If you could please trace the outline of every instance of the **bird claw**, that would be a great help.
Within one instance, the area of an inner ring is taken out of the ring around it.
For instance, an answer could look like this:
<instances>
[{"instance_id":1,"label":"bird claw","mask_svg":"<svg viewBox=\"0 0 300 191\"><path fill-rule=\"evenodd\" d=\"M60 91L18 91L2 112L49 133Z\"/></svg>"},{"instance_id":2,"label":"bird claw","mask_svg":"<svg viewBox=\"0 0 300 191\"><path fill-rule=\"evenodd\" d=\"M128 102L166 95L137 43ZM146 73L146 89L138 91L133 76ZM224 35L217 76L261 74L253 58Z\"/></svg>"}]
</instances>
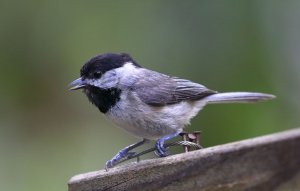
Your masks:
<instances>
[{"instance_id":1,"label":"bird claw","mask_svg":"<svg viewBox=\"0 0 300 191\"><path fill-rule=\"evenodd\" d=\"M155 147L156 147L156 151L155 154L160 157L164 157L168 156L167 150L164 145L164 142L177 136L181 131L182 130L178 130L176 133L167 135L168 136L161 137L161 138L157 140Z\"/></svg>"},{"instance_id":2,"label":"bird claw","mask_svg":"<svg viewBox=\"0 0 300 191\"><path fill-rule=\"evenodd\" d=\"M128 152L131 151L133 149L142 145L149 140L143 139L143 140L134 144L128 146L119 151L112 159L106 162L105 167L106 171L108 171L108 169L113 167L118 164L126 160L136 157L139 157L136 154L136 152Z\"/></svg>"},{"instance_id":3,"label":"bird claw","mask_svg":"<svg viewBox=\"0 0 300 191\"><path fill-rule=\"evenodd\" d=\"M114 161L110 160L106 162L105 167L106 172L108 172L108 169L113 167L114 165L113 166L113 162Z\"/></svg>"},{"instance_id":4,"label":"bird claw","mask_svg":"<svg viewBox=\"0 0 300 191\"><path fill-rule=\"evenodd\" d=\"M127 159L135 155L137 153L135 152L129 152L126 150L122 150L110 160L106 162L105 166L105 170L108 171L108 169L113 167L119 163L123 160Z\"/></svg>"},{"instance_id":5,"label":"bird claw","mask_svg":"<svg viewBox=\"0 0 300 191\"><path fill-rule=\"evenodd\" d=\"M157 141L156 146L155 144L156 149L155 154L160 157L165 157L169 155L167 152L167 150L164 146L163 142Z\"/></svg>"}]
</instances>

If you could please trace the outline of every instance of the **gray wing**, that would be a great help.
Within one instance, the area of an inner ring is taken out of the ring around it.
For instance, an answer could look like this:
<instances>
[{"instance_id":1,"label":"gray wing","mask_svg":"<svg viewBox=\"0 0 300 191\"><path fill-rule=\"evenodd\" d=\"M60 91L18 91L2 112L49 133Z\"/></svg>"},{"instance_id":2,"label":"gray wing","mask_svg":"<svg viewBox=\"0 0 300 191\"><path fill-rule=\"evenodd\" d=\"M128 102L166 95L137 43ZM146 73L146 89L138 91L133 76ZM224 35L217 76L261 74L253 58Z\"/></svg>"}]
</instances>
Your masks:
<instances>
[{"instance_id":1,"label":"gray wing","mask_svg":"<svg viewBox=\"0 0 300 191\"><path fill-rule=\"evenodd\" d=\"M157 106L161 106L165 105L178 103L185 100L197 100L212 94L215 94L216 92L205 87L199 84L191 82L191 81L174 77L172 77L159 73L152 71L146 71L133 86L132 89L143 102L150 105Z\"/></svg>"}]
</instances>

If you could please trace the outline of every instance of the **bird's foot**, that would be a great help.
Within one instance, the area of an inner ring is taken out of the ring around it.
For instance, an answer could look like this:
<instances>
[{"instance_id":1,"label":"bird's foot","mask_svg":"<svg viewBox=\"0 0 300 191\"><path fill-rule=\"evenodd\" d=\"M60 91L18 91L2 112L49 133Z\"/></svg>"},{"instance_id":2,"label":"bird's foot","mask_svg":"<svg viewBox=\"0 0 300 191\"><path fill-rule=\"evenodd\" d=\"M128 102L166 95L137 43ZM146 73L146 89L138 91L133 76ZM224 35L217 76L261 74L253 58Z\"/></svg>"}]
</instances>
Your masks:
<instances>
[{"instance_id":1,"label":"bird's foot","mask_svg":"<svg viewBox=\"0 0 300 191\"><path fill-rule=\"evenodd\" d=\"M160 157L165 157L169 155L167 152L167 150L164 146L164 141L160 140L159 139L156 143L155 148L156 146L156 149L155 154Z\"/></svg>"},{"instance_id":2,"label":"bird's foot","mask_svg":"<svg viewBox=\"0 0 300 191\"><path fill-rule=\"evenodd\" d=\"M155 147L156 147L156 151L155 154L160 157L164 157L168 156L167 150L164 145L164 142L177 136L182 130L183 129L181 129L176 132L172 134L167 135L157 140Z\"/></svg>"},{"instance_id":3,"label":"bird's foot","mask_svg":"<svg viewBox=\"0 0 300 191\"><path fill-rule=\"evenodd\" d=\"M127 159L135 158L133 157L137 154L134 152L128 152L131 151L133 149L138 147L142 145L148 141L147 139L144 139L138 142L128 146L119 151L112 159L106 162L105 167L106 171L108 171L108 169L113 167L123 161Z\"/></svg>"},{"instance_id":4,"label":"bird's foot","mask_svg":"<svg viewBox=\"0 0 300 191\"><path fill-rule=\"evenodd\" d=\"M135 155L137 153L133 152L128 152L128 149L123 149L119 151L118 154L117 154L110 160L106 162L105 167L106 171L108 171L108 169L113 167L119 163L123 160L130 158L130 157Z\"/></svg>"}]
</instances>

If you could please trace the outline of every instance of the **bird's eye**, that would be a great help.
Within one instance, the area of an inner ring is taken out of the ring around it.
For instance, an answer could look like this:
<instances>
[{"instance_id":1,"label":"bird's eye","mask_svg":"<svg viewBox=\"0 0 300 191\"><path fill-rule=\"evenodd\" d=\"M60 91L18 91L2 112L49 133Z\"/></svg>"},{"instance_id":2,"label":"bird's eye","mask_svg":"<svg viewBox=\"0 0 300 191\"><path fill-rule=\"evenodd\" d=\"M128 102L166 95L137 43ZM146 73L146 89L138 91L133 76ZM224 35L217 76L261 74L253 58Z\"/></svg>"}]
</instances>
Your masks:
<instances>
[{"instance_id":1,"label":"bird's eye","mask_svg":"<svg viewBox=\"0 0 300 191\"><path fill-rule=\"evenodd\" d=\"M103 74L99 71L98 71L94 73L93 72L93 77L96 78L100 78L102 75Z\"/></svg>"}]
</instances>

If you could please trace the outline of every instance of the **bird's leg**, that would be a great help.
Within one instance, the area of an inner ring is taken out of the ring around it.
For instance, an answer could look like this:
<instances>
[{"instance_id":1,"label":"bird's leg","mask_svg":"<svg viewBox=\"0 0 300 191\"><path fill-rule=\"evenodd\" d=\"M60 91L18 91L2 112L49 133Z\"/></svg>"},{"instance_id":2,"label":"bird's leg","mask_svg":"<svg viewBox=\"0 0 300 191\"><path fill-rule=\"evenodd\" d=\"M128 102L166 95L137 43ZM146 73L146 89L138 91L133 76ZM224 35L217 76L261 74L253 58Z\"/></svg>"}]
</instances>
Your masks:
<instances>
[{"instance_id":1,"label":"bird's leg","mask_svg":"<svg viewBox=\"0 0 300 191\"><path fill-rule=\"evenodd\" d=\"M167 135L157 140L155 147L156 147L156 151L155 153L160 157L165 157L167 156L166 149L164 146L164 142L177 136L180 134L181 130L173 134Z\"/></svg>"},{"instance_id":2,"label":"bird's leg","mask_svg":"<svg viewBox=\"0 0 300 191\"><path fill-rule=\"evenodd\" d=\"M107 172L108 168L111 168L117 164L122 160L127 158L135 154L135 152L128 152L131 150L142 145L148 141L147 139L143 139L143 140L138 142L134 144L132 144L124 148L117 153L111 160L107 161L105 167L105 168Z\"/></svg>"}]
</instances>

